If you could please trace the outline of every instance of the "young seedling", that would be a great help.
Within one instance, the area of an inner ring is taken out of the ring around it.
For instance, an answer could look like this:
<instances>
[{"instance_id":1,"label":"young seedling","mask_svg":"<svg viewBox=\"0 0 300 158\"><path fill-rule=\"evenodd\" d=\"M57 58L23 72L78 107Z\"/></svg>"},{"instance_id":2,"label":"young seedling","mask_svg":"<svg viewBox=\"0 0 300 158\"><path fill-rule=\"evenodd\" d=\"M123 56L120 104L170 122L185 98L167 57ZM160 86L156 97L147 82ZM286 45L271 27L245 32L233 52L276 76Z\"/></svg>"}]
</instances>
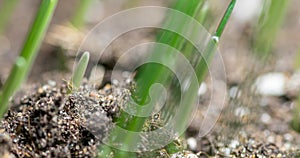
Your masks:
<instances>
[{"instance_id":1,"label":"young seedling","mask_svg":"<svg viewBox=\"0 0 300 158\"><path fill-rule=\"evenodd\" d=\"M43 0L37 14L30 31L25 42L21 53L19 58L18 58L16 63L13 67L11 72L8 78L4 84L3 88L1 92L0 100L1 118L8 107L9 100L12 96L20 87L25 80L28 75L30 70L37 55L38 51L48 27L50 21L53 15L57 2L57 0Z\"/></svg>"},{"instance_id":2,"label":"young seedling","mask_svg":"<svg viewBox=\"0 0 300 158\"><path fill-rule=\"evenodd\" d=\"M93 0L80 0L76 10L75 14L72 19L71 22L76 28L80 29L84 26L85 22L85 19L86 13L88 10L92 1Z\"/></svg>"},{"instance_id":3,"label":"young seedling","mask_svg":"<svg viewBox=\"0 0 300 158\"><path fill-rule=\"evenodd\" d=\"M1 4L0 2L0 35L2 34L12 13L17 4L18 0L3 0Z\"/></svg>"},{"instance_id":4,"label":"young seedling","mask_svg":"<svg viewBox=\"0 0 300 158\"><path fill-rule=\"evenodd\" d=\"M264 60L269 56L278 32L282 24L285 15L287 10L289 0L265 0L264 3L263 9L261 13L259 21L257 25L256 31L256 35L254 38L254 52L257 57Z\"/></svg>"},{"instance_id":5,"label":"young seedling","mask_svg":"<svg viewBox=\"0 0 300 158\"><path fill-rule=\"evenodd\" d=\"M72 90L77 89L80 87L82 81L88 65L90 54L89 52L84 52L79 61L73 73L71 80Z\"/></svg>"},{"instance_id":6,"label":"young seedling","mask_svg":"<svg viewBox=\"0 0 300 158\"><path fill-rule=\"evenodd\" d=\"M136 75L135 79L137 83L137 88L132 97L138 98L137 101L140 105L144 105L147 101L149 90L152 84L157 83L165 83L166 80L170 79L171 73L162 66L155 64L149 64L139 70ZM214 54L220 37L231 14L237 0L232 0L214 36L210 40L204 54L208 60L209 58L208 65ZM163 31L158 35L157 42L164 43L178 50L182 50L185 42L186 42L184 38L177 34L171 32ZM128 121L128 116L125 112L121 114L120 118L117 122L118 125L130 131L141 131L145 121L148 118L140 117L134 117ZM184 0L177 0L173 8L182 12L194 18L202 5L202 1L193 0L188 3ZM189 116L191 109L193 105L193 101L197 95L193 93L188 98L184 100L184 104L187 107L182 111L180 111L181 120L178 119L179 129L184 127ZM202 81L206 75L207 69L206 63L202 58L195 66L195 71L199 80ZM114 133L112 130L112 134L116 134L116 138L117 137L121 139L125 146L130 146L135 143L135 138L130 135L123 135L118 137L118 133ZM151 57L155 58L164 59L163 62L174 62L174 59L172 57L168 56L168 52L157 54ZM134 155L134 153L125 152L121 151L117 151L115 154L116 157L126 157ZM165 25L174 25L172 19L177 17L173 17L170 14ZM185 29L186 26L182 25L178 25L179 29ZM111 153L106 151L109 150L106 146L105 149L107 150L103 153ZM191 53L189 52L183 52L184 55ZM190 86L193 91L195 87ZM181 22L185 25L185 20ZM156 50L158 52L162 51Z\"/></svg>"}]
</instances>

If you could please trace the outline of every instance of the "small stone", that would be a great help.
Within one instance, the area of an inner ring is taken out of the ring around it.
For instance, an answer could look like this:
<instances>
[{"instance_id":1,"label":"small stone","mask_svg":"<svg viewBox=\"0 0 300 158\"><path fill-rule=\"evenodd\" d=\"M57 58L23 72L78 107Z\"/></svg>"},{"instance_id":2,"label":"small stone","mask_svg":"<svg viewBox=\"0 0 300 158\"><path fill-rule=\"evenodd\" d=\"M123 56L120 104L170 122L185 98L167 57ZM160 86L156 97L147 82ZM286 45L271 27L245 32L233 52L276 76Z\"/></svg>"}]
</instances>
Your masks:
<instances>
[{"instance_id":1,"label":"small stone","mask_svg":"<svg viewBox=\"0 0 300 158\"><path fill-rule=\"evenodd\" d=\"M239 145L239 142L236 140L232 140L229 146L234 149Z\"/></svg>"},{"instance_id":2,"label":"small stone","mask_svg":"<svg viewBox=\"0 0 300 158\"><path fill-rule=\"evenodd\" d=\"M263 113L261 117L261 121L266 124L270 123L271 119L270 115L266 113Z\"/></svg>"},{"instance_id":3,"label":"small stone","mask_svg":"<svg viewBox=\"0 0 300 158\"><path fill-rule=\"evenodd\" d=\"M196 150L197 148L197 140L193 137L191 137L187 139L187 143L189 148L192 150Z\"/></svg>"}]
</instances>

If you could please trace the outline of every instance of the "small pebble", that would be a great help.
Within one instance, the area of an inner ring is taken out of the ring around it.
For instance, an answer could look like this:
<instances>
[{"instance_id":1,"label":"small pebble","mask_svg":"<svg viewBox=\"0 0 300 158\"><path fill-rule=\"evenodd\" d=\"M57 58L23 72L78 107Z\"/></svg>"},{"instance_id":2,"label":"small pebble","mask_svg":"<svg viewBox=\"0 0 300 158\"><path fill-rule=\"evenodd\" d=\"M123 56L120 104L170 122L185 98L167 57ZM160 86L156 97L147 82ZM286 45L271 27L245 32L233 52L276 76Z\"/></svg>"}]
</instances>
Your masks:
<instances>
[{"instance_id":1,"label":"small pebble","mask_svg":"<svg viewBox=\"0 0 300 158\"><path fill-rule=\"evenodd\" d=\"M197 140L193 137L191 137L187 139L187 143L189 148L192 150L196 150L197 148Z\"/></svg>"},{"instance_id":2,"label":"small pebble","mask_svg":"<svg viewBox=\"0 0 300 158\"><path fill-rule=\"evenodd\" d=\"M266 113L263 113L261 117L261 121L266 124L270 123L271 119L270 115Z\"/></svg>"}]
</instances>

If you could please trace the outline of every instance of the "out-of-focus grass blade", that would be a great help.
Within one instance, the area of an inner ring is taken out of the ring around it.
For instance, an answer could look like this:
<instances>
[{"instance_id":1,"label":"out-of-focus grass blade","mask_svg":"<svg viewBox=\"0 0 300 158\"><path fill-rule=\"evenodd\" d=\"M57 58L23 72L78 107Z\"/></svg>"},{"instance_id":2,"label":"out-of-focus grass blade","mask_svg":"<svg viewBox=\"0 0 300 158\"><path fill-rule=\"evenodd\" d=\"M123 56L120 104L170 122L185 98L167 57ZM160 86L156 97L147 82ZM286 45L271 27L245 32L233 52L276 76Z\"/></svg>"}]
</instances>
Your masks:
<instances>
[{"instance_id":1,"label":"out-of-focus grass blade","mask_svg":"<svg viewBox=\"0 0 300 158\"><path fill-rule=\"evenodd\" d=\"M3 0L1 4L0 2L0 35L2 34L7 24L8 20L9 19L11 15L14 10L14 9L17 4L17 2L20 0Z\"/></svg>"},{"instance_id":2,"label":"out-of-focus grass blade","mask_svg":"<svg viewBox=\"0 0 300 158\"><path fill-rule=\"evenodd\" d=\"M298 95L298 98L295 104L295 106L293 110L293 118L291 122L291 127L296 131L300 133L300 98Z\"/></svg>"},{"instance_id":3,"label":"out-of-focus grass blade","mask_svg":"<svg viewBox=\"0 0 300 158\"><path fill-rule=\"evenodd\" d=\"M295 105L293 111L293 117L291 123L291 127L296 131L300 133L300 95L299 93L297 100L296 99ZM296 55L294 66L295 71L299 71L300 69L300 48L299 48L297 53Z\"/></svg>"},{"instance_id":4,"label":"out-of-focus grass blade","mask_svg":"<svg viewBox=\"0 0 300 158\"><path fill-rule=\"evenodd\" d=\"M290 0L265 0L265 1L257 27L256 32L256 34L254 38L254 53L261 59L265 59L269 56L278 32L281 26L285 16L287 9L289 1Z\"/></svg>"},{"instance_id":5,"label":"out-of-focus grass blade","mask_svg":"<svg viewBox=\"0 0 300 158\"><path fill-rule=\"evenodd\" d=\"M79 29L83 27L85 22L85 17L88 10L92 1L93 0L80 0L74 15L71 21L71 22L75 27Z\"/></svg>"}]
</instances>

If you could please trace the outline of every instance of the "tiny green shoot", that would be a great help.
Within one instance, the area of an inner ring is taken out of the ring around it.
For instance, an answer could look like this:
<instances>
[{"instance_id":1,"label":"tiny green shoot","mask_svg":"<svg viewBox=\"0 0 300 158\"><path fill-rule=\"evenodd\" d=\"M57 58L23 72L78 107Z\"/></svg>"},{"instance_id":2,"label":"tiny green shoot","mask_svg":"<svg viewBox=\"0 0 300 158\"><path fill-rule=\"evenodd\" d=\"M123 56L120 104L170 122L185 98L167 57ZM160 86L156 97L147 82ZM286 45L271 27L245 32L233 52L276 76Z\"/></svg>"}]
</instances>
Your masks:
<instances>
[{"instance_id":1,"label":"tiny green shoot","mask_svg":"<svg viewBox=\"0 0 300 158\"><path fill-rule=\"evenodd\" d=\"M15 92L19 89L22 84L26 79L33 64L38 53L38 51L43 39L53 15L55 8L57 4L58 0L43 0L38 11L35 19L27 37L20 55L18 58L9 75L8 78L4 84L2 91L1 89L1 94L0 98L1 102L0 106L1 112L1 118L8 107L9 100Z\"/></svg>"},{"instance_id":2,"label":"tiny green shoot","mask_svg":"<svg viewBox=\"0 0 300 158\"><path fill-rule=\"evenodd\" d=\"M89 52L84 52L79 61L74 71L71 79L72 83L72 86L76 89L78 89L80 86L87 68L89 62L90 54Z\"/></svg>"}]
</instances>

